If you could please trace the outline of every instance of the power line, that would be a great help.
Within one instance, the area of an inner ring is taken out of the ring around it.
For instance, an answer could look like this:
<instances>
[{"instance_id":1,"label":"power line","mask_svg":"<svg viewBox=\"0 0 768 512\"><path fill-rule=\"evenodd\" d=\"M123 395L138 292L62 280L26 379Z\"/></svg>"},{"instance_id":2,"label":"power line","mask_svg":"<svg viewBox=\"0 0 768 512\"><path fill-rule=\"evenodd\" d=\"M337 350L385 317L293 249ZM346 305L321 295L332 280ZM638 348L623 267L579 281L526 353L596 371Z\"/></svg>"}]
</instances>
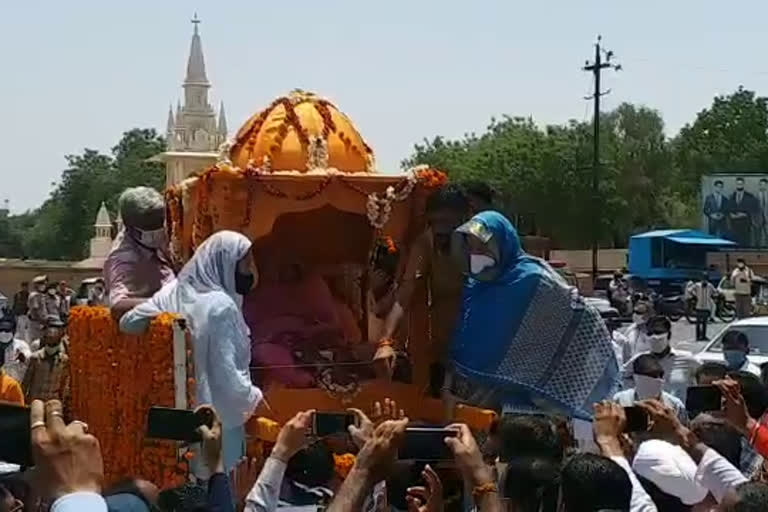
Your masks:
<instances>
[{"instance_id":1,"label":"power line","mask_svg":"<svg viewBox=\"0 0 768 512\"><path fill-rule=\"evenodd\" d=\"M592 73L594 78L594 91L592 96L594 109L593 118L593 126L594 130L593 139L592 195L592 267L593 281L598 278L598 262L600 211L599 181L600 159L599 146L600 126L600 97L610 93L610 89L603 93L600 86L602 70L606 69L621 70L621 65L611 63L614 53L601 48L601 36L598 34L595 50L594 62L586 61L583 70Z\"/></svg>"}]
</instances>

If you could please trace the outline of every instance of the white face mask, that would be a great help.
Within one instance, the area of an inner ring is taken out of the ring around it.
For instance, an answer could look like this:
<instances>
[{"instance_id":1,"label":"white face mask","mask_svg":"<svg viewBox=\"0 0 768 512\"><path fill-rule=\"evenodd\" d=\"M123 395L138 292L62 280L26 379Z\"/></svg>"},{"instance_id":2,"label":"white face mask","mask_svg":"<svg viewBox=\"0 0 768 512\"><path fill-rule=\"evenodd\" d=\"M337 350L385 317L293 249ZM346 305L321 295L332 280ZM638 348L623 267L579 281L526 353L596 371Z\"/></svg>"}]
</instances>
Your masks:
<instances>
[{"instance_id":1,"label":"white face mask","mask_svg":"<svg viewBox=\"0 0 768 512\"><path fill-rule=\"evenodd\" d=\"M138 235L138 241L145 246L151 248L156 249L161 248L165 244L166 238L165 229L161 228L154 230L143 230L136 228L136 231Z\"/></svg>"},{"instance_id":2,"label":"white face mask","mask_svg":"<svg viewBox=\"0 0 768 512\"><path fill-rule=\"evenodd\" d=\"M4 332L0 332L0 344L5 344L10 343L13 339L13 334L14 333L2 331Z\"/></svg>"},{"instance_id":3,"label":"white face mask","mask_svg":"<svg viewBox=\"0 0 768 512\"><path fill-rule=\"evenodd\" d=\"M645 316L641 314L633 314L633 322L636 324L641 325L645 323L646 321Z\"/></svg>"},{"instance_id":4,"label":"white face mask","mask_svg":"<svg viewBox=\"0 0 768 512\"><path fill-rule=\"evenodd\" d=\"M51 356L56 354L60 351L61 347L61 343L58 344L53 346L47 346L47 344L44 348L45 354Z\"/></svg>"},{"instance_id":5,"label":"white face mask","mask_svg":"<svg viewBox=\"0 0 768 512\"><path fill-rule=\"evenodd\" d=\"M487 255L481 254L470 254L470 272L473 274L478 274L485 270L494 266L496 262L493 258Z\"/></svg>"},{"instance_id":6,"label":"white face mask","mask_svg":"<svg viewBox=\"0 0 768 512\"><path fill-rule=\"evenodd\" d=\"M665 334L657 334L648 336L648 342L652 353L659 353L665 351L669 346L669 341L668 336L665 332Z\"/></svg>"},{"instance_id":7,"label":"white face mask","mask_svg":"<svg viewBox=\"0 0 768 512\"><path fill-rule=\"evenodd\" d=\"M643 375L635 374L633 378L635 385L635 392L639 400L656 399L660 397L663 390L664 380Z\"/></svg>"}]
</instances>

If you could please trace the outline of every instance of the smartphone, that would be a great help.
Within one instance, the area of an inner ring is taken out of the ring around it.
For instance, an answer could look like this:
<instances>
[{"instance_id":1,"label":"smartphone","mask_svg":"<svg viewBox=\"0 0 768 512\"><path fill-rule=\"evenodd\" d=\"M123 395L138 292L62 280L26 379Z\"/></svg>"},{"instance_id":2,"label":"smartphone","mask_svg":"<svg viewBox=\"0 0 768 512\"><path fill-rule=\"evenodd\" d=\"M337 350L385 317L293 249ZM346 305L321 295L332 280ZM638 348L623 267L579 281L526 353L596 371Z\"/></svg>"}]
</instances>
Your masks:
<instances>
[{"instance_id":1,"label":"smartphone","mask_svg":"<svg viewBox=\"0 0 768 512\"><path fill-rule=\"evenodd\" d=\"M312 433L318 437L323 437L343 433L348 433L348 427L355 424L355 415L351 413L319 412L315 412L313 418Z\"/></svg>"},{"instance_id":2,"label":"smartphone","mask_svg":"<svg viewBox=\"0 0 768 512\"><path fill-rule=\"evenodd\" d=\"M402 460L411 460L431 462L450 460L454 459L453 453L444 441L446 437L455 437L459 434L457 430L438 427L412 427L406 429L405 436L398 453L398 458Z\"/></svg>"},{"instance_id":3,"label":"smartphone","mask_svg":"<svg viewBox=\"0 0 768 512\"><path fill-rule=\"evenodd\" d=\"M0 403L0 461L25 466L32 466L30 426L30 412L29 407Z\"/></svg>"},{"instance_id":4,"label":"smartphone","mask_svg":"<svg viewBox=\"0 0 768 512\"><path fill-rule=\"evenodd\" d=\"M636 406L631 406L629 407L624 407L624 411L626 419L625 432L644 432L648 430L650 426L650 419L646 410Z\"/></svg>"},{"instance_id":5,"label":"smartphone","mask_svg":"<svg viewBox=\"0 0 768 512\"><path fill-rule=\"evenodd\" d=\"M722 395L720 389L715 386L692 386L687 389L686 398L686 409L692 413L691 417L699 413L707 411L719 411L722 407Z\"/></svg>"},{"instance_id":6,"label":"smartphone","mask_svg":"<svg viewBox=\"0 0 768 512\"><path fill-rule=\"evenodd\" d=\"M213 419L209 410L203 409L197 413L191 410L178 409L158 407L152 407L149 411L147 423L147 436L152 438L190 442L197 442L201 441L201 436L196 430L199 426L204 425L212 426Z\"/></svg>"}]
</instances>

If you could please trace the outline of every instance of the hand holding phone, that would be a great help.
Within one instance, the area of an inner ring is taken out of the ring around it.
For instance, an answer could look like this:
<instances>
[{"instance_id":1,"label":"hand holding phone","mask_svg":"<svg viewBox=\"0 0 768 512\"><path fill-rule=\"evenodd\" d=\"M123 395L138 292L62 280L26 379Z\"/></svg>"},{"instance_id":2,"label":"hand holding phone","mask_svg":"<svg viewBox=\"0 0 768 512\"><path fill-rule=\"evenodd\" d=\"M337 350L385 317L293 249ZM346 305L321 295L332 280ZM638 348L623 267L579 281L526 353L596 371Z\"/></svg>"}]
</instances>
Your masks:
<instances>
[{"instance_id":1,"label":"hand holding phone","mask_svg":"<svg viewBox=\"0 0 768 512\"><path fill-rule=\"evenodd\" d=\"M457 429L438 427L411 427L406 429L404 440L398 452L398 458L402 460L412 460L432 462L439 461L453 460L454 456L452 452L445 442L445 438L457 437L458 433Z\"/></svg>"},{"instance_id":2,"label":"hand holding phone","mask_svg":"<svg viewBox=\"0 0 768 512\"><path fill-rule=\"evenodd\" d=\"M213 415L204 407L197 413L191 410L156 407L151 407L148 414L147 436L152 438L182 441L192 443L199 442L203 439L197 429L202 425L207 425L209 429L213 427Z\"/></svg>"},{"instance_id":3,"label":"hand holding phone","mask_svg":"<svg viewBox=\"0 0 768 512\"><path fill-rule=\"evenodd\" d=\"M639 432L645 432L649 430L650 426L650 417L646 410L637 406L630 406L628 407L624 407L624 412L626 419L624 431L628 433Z\"/></svg>"},{"instance_id":4,"label":"hand holding phone","mask_svg":"<svg viewBox=\"0 0 768 512\"><path fill-rule=\"evenodd\" d=\"M351 412L314 412L312 423L312 434L318 437L324 437L337 434L347 434L349 426L355 425L355 414Z\"/></svg>"},{"instance_id":5,"label":"hand holding phone","mask_svg":"<svg viewBox=\"0 0 768 512\"><path fill-rule=\"evenodd\" d=\"M717 386L692 386L687 389L686 398L686 408L692 417L702 412L713 411L719 411L722 407L722 395L721 391Z\"/></svg>"}]
</instances>

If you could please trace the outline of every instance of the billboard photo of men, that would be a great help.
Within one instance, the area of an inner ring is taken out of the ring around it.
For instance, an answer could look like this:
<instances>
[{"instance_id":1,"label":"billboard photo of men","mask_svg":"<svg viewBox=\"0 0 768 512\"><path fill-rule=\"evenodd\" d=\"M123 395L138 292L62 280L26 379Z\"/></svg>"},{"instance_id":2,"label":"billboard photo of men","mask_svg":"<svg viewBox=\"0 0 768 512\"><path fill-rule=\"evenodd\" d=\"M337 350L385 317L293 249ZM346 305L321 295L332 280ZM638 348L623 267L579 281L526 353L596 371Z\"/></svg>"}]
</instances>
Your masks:
<instances>
[{"instance_id":1,"label":"billboard photo of men","mask_svg":"<svg viewBox=\"0 0 768 512\"><path fill-rule=\"evenodd\" d=\"M703 211L708 220L708 230L709 234L720 237L726 236L728 231L728 222L726 217L728 210L728 200L724 193L724 185L723 181L718 179L714 182L712 192L705 197Z\"/></svg>"},{"instance_id":2,"label":"billboard photo of men","mask_svg":"<svg viewBox=\"0 0 768 512\"><path fill-rule=\"evenodd\" d=\"M768 247L768 179L764 178L761 178L758 185L757 202L758 209L755 218L755 234L754 241L756 246L763 248Z\"/></svg>"},{"instance_id":3,"label":"billboard photo of men","mask_svg":"<svg viewBox=\"0 0 768 512\"><path fill-rule=\"evenodd\" d=\"M728 210L730 222L731 239L739 244L740 246L747 247L753 246L752 235L753 218L758 212L758 201L756 197L745 189L745 181L743 177L738 177L735 181L736 187L730 198Z\"/></svg>"}]
</instances>

